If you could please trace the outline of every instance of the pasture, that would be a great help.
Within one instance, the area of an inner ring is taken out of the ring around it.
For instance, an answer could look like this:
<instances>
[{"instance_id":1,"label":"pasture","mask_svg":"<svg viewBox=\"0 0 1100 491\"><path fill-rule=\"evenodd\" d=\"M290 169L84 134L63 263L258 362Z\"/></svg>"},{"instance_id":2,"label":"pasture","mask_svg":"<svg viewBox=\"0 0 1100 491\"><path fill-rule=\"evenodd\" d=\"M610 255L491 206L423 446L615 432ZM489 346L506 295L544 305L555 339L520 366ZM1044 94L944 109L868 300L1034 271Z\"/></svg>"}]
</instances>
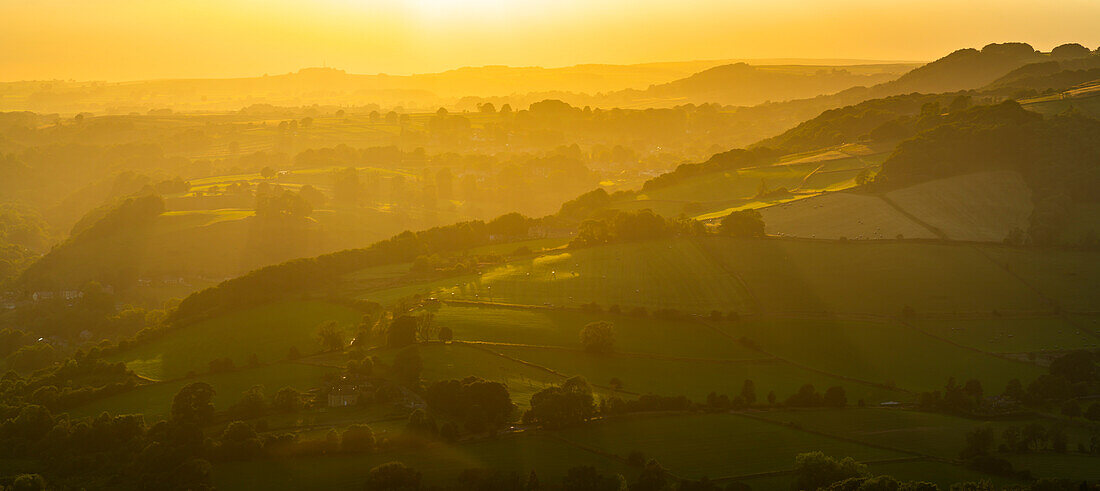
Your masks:
<instances>
[{"instance_id":1,"label":"pasture","mask_svg":"<svg viewBox=\"0 0 1100 491\"><path fill-rule=\"evenodd\" d=\"M672 308L688 312L707 313L712 310L727 311L745 311L747 303L735 280L717 268L701 250L689 240L666 240L641 242L568 251L515 261L491 269L472 281L462 282L454 281L455 287L440 289L438 293L444 300L455 299L521 304L576 307L593 301L604 307L618 305L624 309L643 307L647 309Z\"/></svg>"},{"instance_id":2,"label":"pasture","mask_svg":"<svg viewBox=\"0 0 1100 491\"><path fill-rule=\"evenodd\" d=\"M907 217L876 196L846 192L830 192L822 195L760 209L768 234L821 239L857 238L894 239L899 235L912 239L931 239L937 237L931 231Z\"/></svg>"},{"instance_id":3,"label":"pasture","mask_svg":"<svg viewBox=\"0 0 1100 491\"><path fill-rule=\"evenodd\" d=\"M741 276L764 311L779 312L867 313L898 315L908 306L918 313L933 312L942 313L1040 311L1045 308L1041 297L994 262L985 258L980 250L964 245L858 241L830 242L794 240L746 240L721 237L703 237L697 241L727 269Z\"/></svg>"},{"instance_id":4,"label":"pasture","mask_svg":"<svg viewBox=\"0 0 1100 491\"><path fill-rule=\"evenodd\" d=\"M583 352L502 346L493 346L492 350L513 358L554 370L568 376L582 376L591 383L607 387L613 377L622 381L624 391L636 394L654 394L666 396L685 396L696 402L704 402L709 393L725 394L732 398L740 393L745 379L754 381L758 403L765 403L768 391L775 391L779 403L797 391L802 385L810 383L821 393L831 386L843 386L851 403L863 399L870 403L892 400L905 400L909 395L899 391L856 383L808 370L777 360L761 359L749 361L724 361L658 358L641 355L602 355ZM632 398L632 394L622 394L623 399Z\"/></svg>"},{"instance_id":5,"label":"pasture","mask_svg":"<svg viewBox=\"0 0 1100 491\"><path fill-rule=\"evenodd\" d=\"M804 429L843 436L863 442L917 453L928 456L949 459L957 458L960 451L966 444L966 433L980 427L992 428L999 443L1003 430L1010 425L1020 427L1036 421L1046 427L1055 424L1055 420L1043 418L1035 419L1006 419L993 421L965 418L942 414L897 409L873 408L848 408L842 409L781 410L760 414L766 419L782 423L793 423ZM1081 442L1088 443L1090 433L1086 427L1065 426L1071 449ZM1099 464L1100 458L1093 457ZM991 392L998 389L988 388Z\"/></svg>"},{"instance_id":6,"label":"pasture","mask_svg":"<svg viewBox=\"0 0 1100 491\"><path fill-rule=\"evenodd\" d=\"M332 368L301 364L278 363L236 371L206 375L190 379L178 379L141 386L126 392L95 400L67 411L73 418L94 417L103 412L114 414L143 414L148 423L167 418L173 398L183 386L196 382L204 382L210 384L216 392L213 402L217 410L224 410L239 400L243 392L256 385L262 385L268 398L283 387L292 387L302 392L319 385L324 374L334 372Z\"/></svg>"},{"instance_id":7,"label":"pasture","mask_svg":"<svg viewBox=\"0 0 1100 491\"><path fill-rule=\"evenodd\" d=\"M624 458L632 451L640 451L648 458L654 458L676 475L695 479L705 476L715 479L763 472L787 470L793 467L794 459L798 453L820 450L830 455L849 456L860 461L907 457L903 454L821 436L733 414L690 414L690 415L644 416L617 418L585 427L558 431L559 436L569 441L600 449Z\"/></svg>"},{"instance_id":8,"label":"pasture","mask_svg":"<svg viewBox=\"0 0 1100 491\"><path fill-rule=\"evenodd\" d=\"M318 352L322 349L317 333L318 325L333 320L350 338L361 317L359 312L347 307L320 301L293 301L255 307L236 311L191 325L171 330L156 339L110 357L111 361L122 361L137 374L155 380L168 380L186 376L189 372L200 373L207 372L209 361L227 357L237 366L244 366L253 353L261 364L286 359L291 347L297 348L302 355Z\"/></svg>"},{"instance_id":9,"label":"pasture","mask_svg":"<svg viewBox=\"0 0 1100 491\"><path fill-rule=\"evenodd\" d=\"M342 489L362 489L367 473L375 466L394 461L403 463L423 473L424 485L450 485L462 471L471 468L490 468L506 473L515 472L525 481L530 472L534 471L543 485L558 485L567 470L573 466L590 465L607 474L622 474L632 477L635 471L618 460L582 450L548 436L536 434L506 435L496 439L457 445L433 445L426 448L398 452L285 459L267 459L249 462L225 463L215 466L213 473L215 487L226 489L254 489L291 490L309 488Z\"/></svg>"},{"instance_id":10,"label":"pasture","mask_svg":"<svg viewBox=\"0 0 1100 491\"><path fill-rule=\"evenodd\" d=\"M818 370L913 391L928 391L941 389L952 376L961 382L976 378L992 391L1002 389L1009 380L1017 378L1026 384L1044 371L1031 364L1003 359L952 345L897 323L850 320L810 319L754 319L735 323L723 323L722 328L736 338L746 337L771 354Z\"/></svg>"},{"instance_id":11,"label":"pasture","mask_svg":"<svg viewBox=\"0 0 1100 491\"><path fill-rule=\"evenodd\" d=\"M471 376L501 383L507 387L513 401L521 410L529 405L531 395L548 386L563 383L566 377L499 356L477 347L458 344L428 344L419 347L423 363L421 378L426 386L439 380L461 379ZM388 359L392 352L382 353L381 358Z\"/></svg>"},{"instance_id":12,"label":"pasture","mask_svg":"<svg viewBox=\"0 0 1100 491\"><path fill-rule=\"evenodd\" d=\"M1027 230L1033 207L1030 189L1020 174L1014 171L991 171L946 178L923 183L886 193L887 197L898 206L921 221L937 229L951 240L1001 242L1013 228Z\"/></svg>"},{"instance_id":13,"label":"pasture","mask_svg":"<svg viewBox=\"0 0 1100 491\"><path fill-rule=\"evenodd\" d=\"M451 328L456 340L546 346L580 349L580 330L590 322L606 321L614 324L616 351L630 353L643 353L696 358L735 359L759 358L759 354L736 343L695 320L662 320L649 317L635 317L605 313L590 313L560 310L458 305L446 305L435 315L434 323Z\"/></svg>"},{"instance_id":14,"label":"pasture","mask_svg":"<svg viewBox=\"0 0 1100 491\"><path fill-rule=\"evenodd\" d=\"M908 322L920 329L960 345L997 353L1021 353L1062 350L1094 347L1099 341L1095 332L1091 332L1087 327L1083 328L1057 316L1040 317L971 319L916 319Z\"/></svg>"}]
</instances>

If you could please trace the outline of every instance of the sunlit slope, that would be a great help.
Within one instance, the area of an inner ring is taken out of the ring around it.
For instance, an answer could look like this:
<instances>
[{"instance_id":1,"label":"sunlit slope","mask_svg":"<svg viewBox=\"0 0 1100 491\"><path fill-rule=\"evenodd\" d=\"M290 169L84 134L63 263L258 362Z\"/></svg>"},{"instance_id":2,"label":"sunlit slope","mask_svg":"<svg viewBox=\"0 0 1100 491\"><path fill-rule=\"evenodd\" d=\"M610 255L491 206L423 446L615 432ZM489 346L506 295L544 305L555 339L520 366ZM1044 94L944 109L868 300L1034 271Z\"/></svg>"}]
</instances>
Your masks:
<instances>
[{"instance_id":1,"label":"sunlit slope","mask_svg":"<svg viewBox=\"0 0 1100 491\"><path fill-rule=\"evenodd\" d=\"M693 242L688 240L642 242L577 250L565 250L492 268L476 279L439 290L438 295L444 299L458 299L536 305L574 306L594 302L604 306L617 305L624 309L639 307L650 309L671 308L689 312L729 311L743 311L749 308L748 299L733 277L717 268L708 255Z\"/></svg>"},{"instance_id":2,"label":"sunlit slope","mask_svg":"<svg viewBox=\"0 0 1100 491\"><path fill-rule=\"evenodd\" d=\"M665 216L674 217L683 214L699 219L720 218L737 209L766 207L773 204L808 198L823 192L844 190L856 186L856 176L865 171L873 173L887 156L884 152L874 153L862 145L848 145L788 156L767 165L708 173L690 177L674 184L643 192L627 200L616 201L613 205L616 209L631 210L648 208Z\"/></svg>"},{"instance_id":3,"label":"sunlit slope","mask_svg":"<svg viewBox=\"0 0 1100 491\"><path fill-rule=\"evenodd\" d=\"M993 171L946 178L924 183L886 193L886 197L902 210L936 230L942 235L953 240L995 242L1001 242L1012 229L1026 229L1034 206L1031 201L1031 190L1017 171Z\"/></svg>"},{"instance_id":4,"label":"sunlit slope","mask_svg":"<svg viewBox=\"0 0 1100 491\"><path fill-rule=\"evenodd\" d=\"M361 291L360 298L387 299L417 294L438 296L442 299L576 308L594 302L604 309L617 304L624 312L639 306L651 311L664 308L706 315L712 311L845 313L899 315L907 306L918 313L1017 312L1049 312L1051 299L1063 299L1068 308L1087 309L1088 294L1096 290L1087 286L1088 275L1071 276L1072 269L1094 270L1095 253L1033 250L1019 251L994 245L944 244L885 241L818 241L787 239L749 240L710 236L691 239L672 239L556 251L487 268L482 275L447 278L386 289ZM1005 269L1003 262L990 257L1004 254L1021 265ZM1024 273L1034 278L1020 279Z\"/></svg>"},{"instance_id":5,"label":"sunlit slope","mask_svg":"<svg viewBox=\"0 0 1100 491\"><path fill-rule=\"evenodd\" d=\"M903 214L897 209L877 196L851 192L839 192L826 194L792 202L779 204L758 209L764 219L766 234L823 239L891 239L899 237L913 239L933 239L937 237L931 230Z\"/></svg>"},{"instance_id":6,"label":"sunlit slope","mask_svg":"<svg viewBox=\"0 0 1100 491\"><path fill-rule=\"evenodd\" d=\"M1032 210L1031 190L1016 171L990 171L935 180L891 191L884 194L858 193L831 193L794 202L775 205L760 209L768 233L788 236L837 239L842 237L875 239L906 238L940 238L963 241L1000 242L1014 229L1026 230Z\"/></svg>"}]
</instances>

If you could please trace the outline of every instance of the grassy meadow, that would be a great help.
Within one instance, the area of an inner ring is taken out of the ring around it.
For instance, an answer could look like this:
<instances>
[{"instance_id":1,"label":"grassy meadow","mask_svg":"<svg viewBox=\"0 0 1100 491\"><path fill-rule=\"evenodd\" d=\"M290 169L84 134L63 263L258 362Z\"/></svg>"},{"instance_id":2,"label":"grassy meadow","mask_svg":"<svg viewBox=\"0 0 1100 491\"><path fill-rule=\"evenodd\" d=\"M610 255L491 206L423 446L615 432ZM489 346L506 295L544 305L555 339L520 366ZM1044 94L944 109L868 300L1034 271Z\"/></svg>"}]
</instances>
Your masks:
<instances>
[{"instance_id":1,"label":"grassy meadow","mask_svg":"<svg viewBox=\"0 0 1100 491\"><path fill-rule=\"evenodd\" d=\"M244 366L254 354L259 362L266 363L286 359L291 348L295 348L303 355L314 353L322 349L317 333L318 325L333 320L350 338L361 317L360 313L347 307L319 301L294 301L244 309L168 332L151 342L145 343L111 357L111 361L122 361L137 374L155 380L169 380L186 376L189 372L200 373L207 372L209 361L227 357L237 366Z\"/></svg>"}]
</instances>

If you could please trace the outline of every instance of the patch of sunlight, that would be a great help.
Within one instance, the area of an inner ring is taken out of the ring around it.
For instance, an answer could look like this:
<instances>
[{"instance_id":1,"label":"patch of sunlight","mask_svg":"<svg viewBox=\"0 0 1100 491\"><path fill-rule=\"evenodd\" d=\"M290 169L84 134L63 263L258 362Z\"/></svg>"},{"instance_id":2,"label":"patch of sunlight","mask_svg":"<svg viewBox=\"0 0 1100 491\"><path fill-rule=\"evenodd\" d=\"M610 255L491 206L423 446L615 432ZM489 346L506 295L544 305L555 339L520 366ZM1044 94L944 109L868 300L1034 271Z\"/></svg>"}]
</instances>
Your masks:
<instances>
[{"instance_id":1,"label":"patch of sunlight","mask_svg":"<svg viewBox=\"0 0 1100 491\"><path fill-rule=\"evenodd\" d=\"M520 268L516 265L512 264L508 264L503 266L495 268L482 274L482 281L488 282L500 280L510 276L518 276L520 273Z\"/></svg>"},{"instance_id":2,"label":"patch of sunlight","mask_svg":"<svg viewBox=\"0 0 1100 491\"><path fill-rule=\"evenodd\" d=\"M570 253L562 253L560 254L543 256L536 258L532 261L532 268L544 267L548 268L557 264L567 261L573 257Z\"/></svg>"},{"instance_id":3,"label":"patch of sunlight","mask_svg":"<svg viewBox=\"0 0 1100 491\"><path fill-rule=\"evenodd\" d=\"M159 380L163 374L163 354L159 354L154 358L132 360L126 363L126 367L138 375L155 380Z\"/></svg>"}]
</instances>

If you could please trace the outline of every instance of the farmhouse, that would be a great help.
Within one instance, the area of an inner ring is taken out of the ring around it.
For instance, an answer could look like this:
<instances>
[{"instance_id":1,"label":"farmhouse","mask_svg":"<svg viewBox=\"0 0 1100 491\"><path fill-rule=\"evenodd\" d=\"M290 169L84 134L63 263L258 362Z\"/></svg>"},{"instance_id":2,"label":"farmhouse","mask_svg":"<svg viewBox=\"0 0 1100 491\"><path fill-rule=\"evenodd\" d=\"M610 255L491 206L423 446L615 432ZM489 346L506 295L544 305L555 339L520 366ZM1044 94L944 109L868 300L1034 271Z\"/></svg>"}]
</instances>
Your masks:
<instances>
[{"instance_id":1,"label":"farmhouse","mask_svg":"<svg viewBox=\"0 0 1100 491\"><path fill-rule=\"evenodd\" d=\"M328 407L337 407L352 406L358 403L360 392L356 386L350 385L343 385L333 387L328 396Z\"/></svg>"}]
</instances>

